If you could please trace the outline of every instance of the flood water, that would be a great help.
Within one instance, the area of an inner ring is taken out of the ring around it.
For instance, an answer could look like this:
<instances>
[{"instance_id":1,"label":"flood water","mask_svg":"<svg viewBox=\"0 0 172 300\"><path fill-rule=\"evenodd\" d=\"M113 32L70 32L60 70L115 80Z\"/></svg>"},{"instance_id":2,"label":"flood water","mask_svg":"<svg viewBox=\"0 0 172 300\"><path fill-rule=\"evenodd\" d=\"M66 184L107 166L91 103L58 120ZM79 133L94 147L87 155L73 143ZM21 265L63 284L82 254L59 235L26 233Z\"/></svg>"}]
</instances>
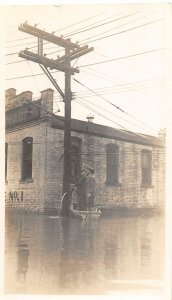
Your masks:
<instances>
[{"instance_id":1,"label":"flood water","mask_svg":"<svg viewBox=\"0 0 172 300\"><path fill-rule=\"evenodd\" d=\"M34 214L8 213L6 217L5 265L5 294L12 294L107 294L117 290L129 289L133 287L138 288L150 288L152 283L154 288L159 289L164 277L164 221L162 216L120 216L102 217L98 220L91 220L84 222L76 219L56 218L50 218L47 216Z\"/></svg>"}]
</instances>

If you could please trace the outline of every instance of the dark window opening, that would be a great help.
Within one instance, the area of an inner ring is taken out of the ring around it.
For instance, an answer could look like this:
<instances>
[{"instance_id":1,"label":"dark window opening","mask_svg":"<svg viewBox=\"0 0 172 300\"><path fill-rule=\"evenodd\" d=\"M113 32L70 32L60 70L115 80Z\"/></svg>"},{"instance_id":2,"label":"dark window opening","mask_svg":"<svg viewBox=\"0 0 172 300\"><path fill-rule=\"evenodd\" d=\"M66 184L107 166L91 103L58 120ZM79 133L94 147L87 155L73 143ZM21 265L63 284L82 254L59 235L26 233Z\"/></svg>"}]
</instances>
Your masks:
<instances>
[{"instance_id":1,"label":"dark window opening","mask_svg":"<svg viewBox=\"0 0 172 300\"><path fill-rule=\"evenodd\" d=\"M151 179L152 175L152 153L150 151L146 150L142 150L141 156L142 170L142 185L151 185L152 177Z\"/></svg>"},{"instance_id":2,"label":"dark window opening","mask_svg":"<svg viewBox=\"0 0 172 300\"><path fill-rule=\"evenodd\" d=\"M119 148L117 145L113 144L108 144L106 148L106 183L110 185L118 184L119 182L118 174L119 172Z\"/></svg>"},{"instance_id":3,"label":"dark window opening","mask_svg":"<svg viewBox=\"0 0 172 300\"><path fill-rule=\"evenodd\" d=\"M24 139L22 144L23 148L23 154L22 171L22 178L23 180L27 179L31 179L32 177L32 158L33 142L33 138L29 137Z\"/></svg>"}]
</instances>

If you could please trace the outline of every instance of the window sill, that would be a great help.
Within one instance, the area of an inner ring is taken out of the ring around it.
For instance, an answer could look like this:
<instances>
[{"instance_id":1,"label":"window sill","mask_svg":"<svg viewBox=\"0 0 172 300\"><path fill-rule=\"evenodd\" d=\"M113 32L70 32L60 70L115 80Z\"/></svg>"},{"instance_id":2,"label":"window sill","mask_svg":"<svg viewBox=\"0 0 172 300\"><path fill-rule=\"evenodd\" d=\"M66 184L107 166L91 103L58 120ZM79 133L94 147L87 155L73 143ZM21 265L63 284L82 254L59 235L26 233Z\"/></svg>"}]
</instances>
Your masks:
<instances>
[{"instance_id":1,"label":"window sill","mask_svg":"<svg viewBox=\"0 0 172 300\"><path fill-rule=\"evenodd\" d=\"M18 182L22 184L29 183L33 183L33 179L32 178L28 178L26 179L22 179Z\"/></svg>"}]
</instances>

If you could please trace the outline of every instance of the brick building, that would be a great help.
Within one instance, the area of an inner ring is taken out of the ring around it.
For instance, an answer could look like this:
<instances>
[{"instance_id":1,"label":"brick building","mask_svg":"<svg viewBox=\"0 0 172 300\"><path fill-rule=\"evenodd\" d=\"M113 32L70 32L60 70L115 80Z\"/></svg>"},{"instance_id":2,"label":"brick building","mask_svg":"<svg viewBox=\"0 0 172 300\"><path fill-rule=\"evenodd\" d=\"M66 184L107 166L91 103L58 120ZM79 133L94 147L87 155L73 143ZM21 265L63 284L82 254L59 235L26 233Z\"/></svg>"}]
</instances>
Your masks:
<instances>
[{"instance_id":1,"label":"brick building","mask_svg":"<svg viewBox=\"0 0 172 300\"><path fill-rule=\"evenodd\" d=\"M75 183L77 178L80 174L81 169L86 165L90 165L94 167L95 171L96 185L96 201L101 207L108 208L122 207L129 208L148 208L163 209L164 205L165 167L165 137L163 133L156 137L148 135L139 135L90 122L72 119L71 125L72 131L71 170L71 184ZM40 99L32 102L32 94L29 90L16 96L16 90L12 88L6 91L6 139L5 150L6 154L5 165L6 195L6 207L19 208L36 211L44 212L59 209L61 204L63 177L63 152L64 118L53 114L53 90L49 89L42 91Z\"/></svg>"}]
</instances>

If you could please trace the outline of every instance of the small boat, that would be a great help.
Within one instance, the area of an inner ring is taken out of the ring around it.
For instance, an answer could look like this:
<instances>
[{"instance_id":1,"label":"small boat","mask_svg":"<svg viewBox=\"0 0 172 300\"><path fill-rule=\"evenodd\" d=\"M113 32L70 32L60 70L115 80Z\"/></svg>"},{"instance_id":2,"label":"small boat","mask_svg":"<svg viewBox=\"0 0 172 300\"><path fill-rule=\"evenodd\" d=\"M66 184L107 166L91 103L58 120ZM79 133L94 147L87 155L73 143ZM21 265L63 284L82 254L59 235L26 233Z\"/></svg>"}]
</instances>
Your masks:
<instances>
[{"instance_id":1,"label":"small boat","mask_svg":"<svg viewBox=\"0 0 172 300\"><path fill-rule=\"evenodd\" d=\"M85 221L89 219L98 219L100 217L101 213L101 212L100 208L96 207L92 208L91 210L81 211L73 209L72 205L71 208L71 215L74 216L78 217Z\"/></svg>"},{"instance_id":2,"label":"small boat","mask_svg":"<svg viewBox=\"0 0 172 300\"><path fill-rule=\"evenodd\" d=\"M101 213L100 207L93 207L89 210L85 210L83 211L75 209L74 208L76 203L76 208L77 206L77 202L74 202L73 195L73 190L71 190L70 193L69 198L70 196L70 215L73 217L78 217L83 220L92 219L98 219L100 216L102 212ZM64 199L67 194L67 191L62 197L61 202L61 206Z\"/></svg>"}]
</instances>

